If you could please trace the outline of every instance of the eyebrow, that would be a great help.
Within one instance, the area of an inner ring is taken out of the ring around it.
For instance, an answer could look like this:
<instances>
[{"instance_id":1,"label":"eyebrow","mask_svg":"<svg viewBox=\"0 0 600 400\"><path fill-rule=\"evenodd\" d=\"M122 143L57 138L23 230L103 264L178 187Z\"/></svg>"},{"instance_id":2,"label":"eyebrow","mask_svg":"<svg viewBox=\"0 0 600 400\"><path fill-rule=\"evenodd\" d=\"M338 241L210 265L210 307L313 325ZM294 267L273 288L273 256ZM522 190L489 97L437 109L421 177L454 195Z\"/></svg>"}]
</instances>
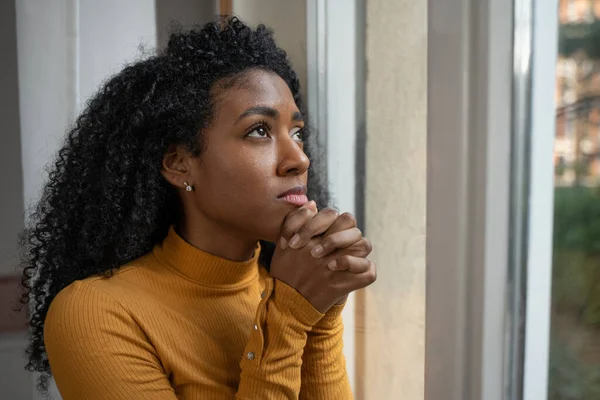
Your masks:
<instances>
[{"instance_id":1,"label":"eyebrow","mask_svg":"<svg viewBox=\"0 0 600 400\"><path fill-rule=\"evenodd\" d=\"M297 111L292 114L292 120L295 121L301 122L305 120L304 119L303 116L301 112Z\"/></svg>"},{"instance_id":2,"label":"eyebrow","mask_svg":"<svg viewBox=\"0 0 600 400\"><path fill-rule=\"evenodd\" d=\"M271 107L265 106L256 106L250 108L246 110L237 118L236 123L240 122L244 118L255 115L260 115L268 117L274 119L278 119L280 115L279 111ZM292 114L292 121L303 121L304 119L302 115L298 110Z\"/></svg>"}]
</instances>

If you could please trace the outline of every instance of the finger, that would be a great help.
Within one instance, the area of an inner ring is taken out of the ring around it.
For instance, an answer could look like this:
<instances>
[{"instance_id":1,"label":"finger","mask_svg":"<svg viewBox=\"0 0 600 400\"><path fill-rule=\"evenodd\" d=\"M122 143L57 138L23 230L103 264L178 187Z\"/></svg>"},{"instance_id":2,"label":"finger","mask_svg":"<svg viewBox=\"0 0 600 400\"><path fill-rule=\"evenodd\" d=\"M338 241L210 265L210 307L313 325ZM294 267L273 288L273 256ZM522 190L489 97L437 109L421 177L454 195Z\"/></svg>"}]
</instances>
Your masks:
<instances>
[{"instance_id":1,"label":"finger","mask_svg":"<svg viewBox=\"0 0 600 400\"><path fill-rule=\"evenodd\" d=\"M334 251L340 249L344 249L354 245L362 240L362 233L357 227L334 233L324 238L321 244L317 245L311 250L311 254L316 258L320 258L328 255Z\"/></svg>"},{"instance_id":2,"label":"finger","mask_svg":"<svg viewBox=\"0 0 600 400\"><path fill-rule=\"evenodd\" d=\"M363 238L350 246L345 248L338 248L331 252L320 257L314 256L317 258L324 258L323 263L326 264L332 260L339 258L345 255L348 255L362 258L366 258L372 251L372 245L370 240L363 237ZM328 238L326 238L319 244L323 245L321 244ZM317 244L315 247L319 246Z\"/></svg>"},{"instance_id":3,"label":"finger","mask_svg":"<svg viewBox=\"0 0 600 400\"><path fill-rule=\"evenodd\" d=\"M314 214L318 213L318 210L317 205L315 201L309 201L305 206L310 209L314 211L316 213Z\"/></svg>"},{"instance_id":4,"label":"finger","mask_svg":"<svg viewBox=\"0 0 600 400\"><path fill-rule=\"evenodd\" d=\"M344 271L339 272L337 279L340 283L338 285L338 289L342 291L347 293L364 288L370 285L376 281L377 277L377 271L375 263L371 261L363 259L363 260L367 261L369 265L365 271L357 274L352 273Z\"/></svg>"},{"instance_id":5,"label":"finger","mask_svg":"<svg viewBox=\"0 0 600 400\"><path fill-rule=\"evenodd\" d=\"M310 219L301 227L297 231L289 241L289 245L291 248L298 249L303 247L315 236L320 235L327 231L336 220L338 217L338 211L332 208L326 208L320 211L319 211L317 215Z\"/></svg>"},{"instance_id":6,"label":"finger","mask_svg":"<svg viewBox=\"0 0 600 400\"><path fill-rule=\"evenodd\" d=\"M371 254L373 248L370 240L363 237L362 239L351 246L345 249L343 249L344 253L355 256L364 258Z\"/></svg>"},{"instance_id":7,"label":"finger","mask_svg":"<svg viewBox=\"0 0 600 400\"><path fill-rule=\"evenodd\" d=\"M369 270L371 261L365 258L352 256L348 255L345 255L338 258L332 260L328 262L327 266L330 270L335 271L344 271L349 272L353 274L361 274Z\"/></svg>"},{"instance_id":8,"label":"finger","mask_svg":"<svg viewBox=\"0 0 600 400\"><path fill-rule=\"evenodd\" d=\"M331 226L327 231L324 236L328 236L334 233L353 228L357 227L357 222L355 217L350 213L344 213L339 215L335 222Z\"/></svg>"},{"instance_id":9,"label":"finger","mask_svg":"<svg viewBox=\"0 0 600 400\"><path fill-rule=\"evenodd\" d=\"M283 223L281 231L281 236L279 244L282 249L287 248L288 242L293 236L305 223L316 215L316 203L312 201L287 215Z\"/></svg>"}]
</instances>

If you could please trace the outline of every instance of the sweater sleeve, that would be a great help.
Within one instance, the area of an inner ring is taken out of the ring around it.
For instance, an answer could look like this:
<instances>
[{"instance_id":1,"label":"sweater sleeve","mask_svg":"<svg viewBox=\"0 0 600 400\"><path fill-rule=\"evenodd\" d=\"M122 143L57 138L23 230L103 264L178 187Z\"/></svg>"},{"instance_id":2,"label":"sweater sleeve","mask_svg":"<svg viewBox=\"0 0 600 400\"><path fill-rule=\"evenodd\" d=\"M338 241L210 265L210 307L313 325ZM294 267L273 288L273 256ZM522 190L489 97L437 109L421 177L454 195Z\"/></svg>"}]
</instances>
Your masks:
<instances>
[{"instance_id":1,"label":"sweater sleeve","mask_svg":"<svg viewBox=\"0 0 600 400\"><path fill-rule=\"evenodd\" d=\"M45 321L44 340L52 372L63 400L81 399L176 400L176 396L164 371L153 347L128 312L122 308L118 302L100 290L85 282L76 282L58 294L52 302Z\"/></svg>"},{"instance_id":2,"label":"sweater sleeve","mask_svg":"<svg viewBox=\"0 0 600 400\"><path fill-rule=\"evenodd\" d=\"M346 363L343 351L343 324L341 315L344 305L337 305L332 307L308 334L307 343L304 351L301 375L302 382L300 394L300 399L346 400L353 398L346 369Z\"/></svg>"},{"instance_id":3,"label":"sweater sleeve","mask_svg":"<svg viewBox=\"0 0 600 400\"><path fill-rule=\"evenodd\" d=\"M241 378L236 399L298 399L300 394L302 357L307 340L308 333L317 322L322 318L323 314L318 311L297 291L281 281L268 278L265 293L256 313L255 329L252 333L247 344L241 363Z\"/></svg>"}]
</instances>

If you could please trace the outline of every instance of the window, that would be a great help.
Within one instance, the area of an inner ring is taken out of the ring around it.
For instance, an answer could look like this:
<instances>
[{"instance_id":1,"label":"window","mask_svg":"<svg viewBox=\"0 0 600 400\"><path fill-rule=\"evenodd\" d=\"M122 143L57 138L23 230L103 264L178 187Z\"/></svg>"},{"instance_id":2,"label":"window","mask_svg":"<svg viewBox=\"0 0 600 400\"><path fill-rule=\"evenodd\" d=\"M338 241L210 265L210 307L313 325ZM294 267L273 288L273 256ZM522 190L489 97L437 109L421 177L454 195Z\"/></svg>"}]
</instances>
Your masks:
<instances>
[{"instance_id":1,"label":"window","mask_svg":"<svg viewBox=\"0 0 600 400\"><path fill-rule=\"evenodd\" d=\"M600 256L600 188L598 184L597 170L594 166L599 137L587 137L587 122L594 124L589 131L596 131L599 122L597 116L600 111L600 91L585 82L580 82L574 69L575 61L570 60L565 48L579 45L574 42L559 44L559 63L566 67L557 69L557 82L567 76L567 69L571 70L571 80L570 89L565 90L564 98L569 104L585 102L590 109L578 124L573 110L565 112L565 138L557 137L555 141L555 153L563 170L561 175L555 174L553 229L551 320L548 396L548 400L577 399L600 399ZM593 20L592 10L593 2L568 0L569 21L582 23ZM600 46L595 37L590 35L577 39L587 46ZM599 62L580 52L581 64ZM563 77L559 76L561 69L565 72Z\"/></svg>"}]
</instances>

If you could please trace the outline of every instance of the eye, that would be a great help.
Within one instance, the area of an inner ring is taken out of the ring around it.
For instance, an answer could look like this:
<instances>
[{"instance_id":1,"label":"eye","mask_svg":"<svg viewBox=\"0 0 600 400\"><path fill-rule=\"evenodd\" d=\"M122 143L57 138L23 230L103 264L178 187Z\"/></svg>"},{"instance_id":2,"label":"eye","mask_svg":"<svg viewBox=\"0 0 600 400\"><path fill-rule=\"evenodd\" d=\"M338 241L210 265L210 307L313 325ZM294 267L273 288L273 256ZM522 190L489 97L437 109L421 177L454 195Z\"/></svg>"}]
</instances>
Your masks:
<instances>
[{"instance_id":1,"label":"eye","mask_svg":"<svg viewBox=\"0 0 600 400\"><path fill-rule=\"evenodd\" d=\"M292 139L299 142L303 142L304 138L304 129L302 128L294 128L296 129L292 130L291 135Z\"/></svg>"},{"instance_id":2,"label":"eye","mask_svg":"<svg viewBox=\"0 0 600 400\"><path fill-rule=\"evenodd\" d=\"M258 125L253 127L247 135L247 137L264 138L269 137L269 127L264 124L260 124Z\"/></svg>"}]
</instances>

